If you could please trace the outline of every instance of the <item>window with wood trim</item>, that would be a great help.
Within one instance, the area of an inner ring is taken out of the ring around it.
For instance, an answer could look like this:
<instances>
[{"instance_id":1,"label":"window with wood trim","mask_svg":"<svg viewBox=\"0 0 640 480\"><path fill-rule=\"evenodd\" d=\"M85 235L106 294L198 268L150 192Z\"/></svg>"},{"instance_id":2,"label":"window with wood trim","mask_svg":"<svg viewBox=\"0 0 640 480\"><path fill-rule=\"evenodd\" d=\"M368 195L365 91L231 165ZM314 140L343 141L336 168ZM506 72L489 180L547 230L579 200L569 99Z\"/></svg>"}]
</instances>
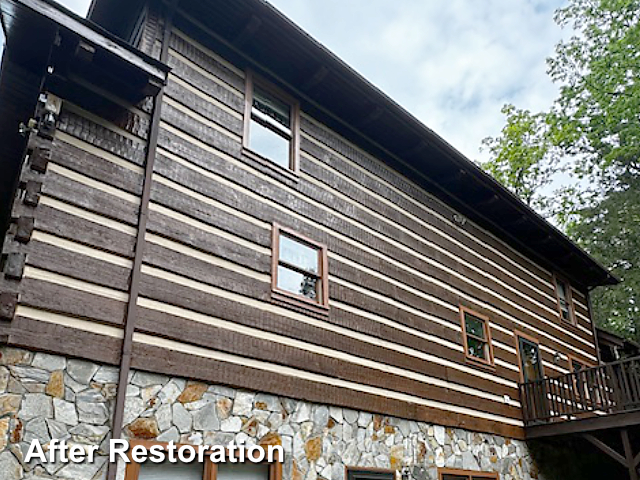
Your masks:
<instances>
[{"instance_id":1,"label":"window with wood trim","mask_svg":"<svg viewBox=\"0 0 640 480\"><path fill-rule=\"evenodd\" d=\"M396 471L388 469L364 468L350 467L346 467L346 480L396 480Z\"/></svg>"},{"instance_id":2,"label":"window with wood trim","mask_svg":"<svg viewBox=\"0 0 640 480\"><path fill-rule=\"evenodd\" d=\"M323 245L288 229L275 224L273 230L272 294L275 299L294 302L302 306L311 307L324 310L328 309L328 269L327 248Z\"/></svg>"},{"instance_id":3,"label":"window with wood trim","mask_svg":"<svg viewBox=\"0 0 640 480\"><path fill-rule=\"evenodd\" d=\"M468 360L486 365L492 366L494 363L489 322L489 318L465 307L460 306L460 310L465 354Z\"/></svg>"},{"instance_id":4,"label":"window with wood trim","mask_svg":"<svg viewBox=\"0 0 640 480\"><path fill-rule=\"evenodd\" d=\"M486 480L488 479L499 480L499 474L497 473L465 471L466 470L444 469L439 469L439 480Z\"/></svg>"},{"instance_id":5,"label":"window with wood trim","mask_svg":"<svg viewBox=\"0 0 640 480\"><path fill-rule=\"evenodd\" d=\"M570 283L554 274L554 279L558 310L562 321L575 325L575 315L571 292L571 288Z\"/></svg>"},{"instance_id":6,"label":"window with wood trim","mask_svg":"<svg viewBox=\"0 0 640 480\"><path fill-rule=\"evenodd\" d=\"M271 167L276 167L286 171L297 172L299 160L299 106L298 102L274 86L256 78L251 71L247 71L246 80L243 149L245 154Z\"/></svg>"},{"instance_id":7,"label":"window with wood trim","mask_svg":"<svg viewBox=\"0 0 640 480\"><path fill-rule=\"evenodd\" d=\"M256 464L251 462L233 463L228 462L215 464L206 455L203 464L196 460L190 463L171 463L167 461L160 463L155 463L148 461L139 464L133 460L126 467L124 480L282 480L282 465L278 462L271 463L265 462ZM137 444L144 444L147 448L152 445L167 446L160 442L132 441L132 447Z\"/></svg>"}]
</instances>

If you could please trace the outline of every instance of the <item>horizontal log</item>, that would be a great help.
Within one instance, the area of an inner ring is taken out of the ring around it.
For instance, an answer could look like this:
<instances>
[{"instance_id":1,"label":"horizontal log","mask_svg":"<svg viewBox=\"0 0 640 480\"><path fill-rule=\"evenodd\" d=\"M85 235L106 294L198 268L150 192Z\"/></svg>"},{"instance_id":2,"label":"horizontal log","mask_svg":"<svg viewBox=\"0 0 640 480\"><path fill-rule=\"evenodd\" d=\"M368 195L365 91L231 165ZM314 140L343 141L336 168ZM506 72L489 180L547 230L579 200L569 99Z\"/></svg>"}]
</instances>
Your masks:
<instances>
[{"instance_id":1,"label":"horizontal log","mask_svg":"<svg viewBox=\"0 0 640 480\"><path fill-rule=\"evenodd\" d=\"M115 365L119 364L121 345L121 340L111 337L64 326L39 321L24 317L17 316L13 321L8 332L8 345L42 351L69 357L78 357L91 361Z\"/></svg>"},{"instance_id":2,"label":"horizontal log","mask_svg":"<svg viewBox=\"0 0 640 480\"><path fill-rule=\"evenodd\" d=\"M66 315L76 316L106 324L117 325L123 325L126 311L126 302L120 301L41 280L26 278L22 280L20 304Z\"/></svg>"}]
</instances>

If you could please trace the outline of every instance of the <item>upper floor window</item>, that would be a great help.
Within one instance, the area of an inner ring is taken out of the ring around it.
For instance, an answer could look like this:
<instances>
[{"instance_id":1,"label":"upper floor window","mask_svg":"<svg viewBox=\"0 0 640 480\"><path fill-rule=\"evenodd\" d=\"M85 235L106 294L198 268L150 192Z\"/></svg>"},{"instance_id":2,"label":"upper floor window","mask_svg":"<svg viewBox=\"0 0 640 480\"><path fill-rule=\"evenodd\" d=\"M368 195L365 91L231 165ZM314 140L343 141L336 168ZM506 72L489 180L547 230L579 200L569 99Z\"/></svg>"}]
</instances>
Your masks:
<instances>
[{"instance_id":1,"label":"upper floor window","mask_svg":"<svg viewBox=\"0 0 640 480\"><path fill-rule=\"evenodd\" d=\"M297 173L298 167L299 145L299 106L296 101L275 87L259 80L249 71L246 73L245 112L243 146L247 154L272 166L277 166Z\"/></svg>"},{"instance_id":2,"label":"upper floor window","mask_svg":"<svg viewBox=\"0 0 640 480\"><path fill-rule=\"evenodd\" d=\"M273 237L273 256L272 289L276 297L283 300L293 300L324 309L328 308L328 269L327 250L325 246L282 227L274 224Z\"/></svg>"},{"instance_id":3,"label":"upper floor window","mask_svg":"<svg viewBox=\"0 0 640 480\"><path fill-rule=\"evenodd\" d=\"M493 355L488 317L461 306L460 308L465 352L468 359L488 365L493 365Z\"/></svg>"},{"instance_id":4,"label":"upper floor window","mask_svg":"<svg viewBox=\"0 0 640 480\"><path fill-rule=\"evenodd\" d=\"M556 276L555 279L555 284L559 313L562 320L569 323L575 323L575 319L571 294L571 288L568 282Z\"/></svg>"}]
</instances>

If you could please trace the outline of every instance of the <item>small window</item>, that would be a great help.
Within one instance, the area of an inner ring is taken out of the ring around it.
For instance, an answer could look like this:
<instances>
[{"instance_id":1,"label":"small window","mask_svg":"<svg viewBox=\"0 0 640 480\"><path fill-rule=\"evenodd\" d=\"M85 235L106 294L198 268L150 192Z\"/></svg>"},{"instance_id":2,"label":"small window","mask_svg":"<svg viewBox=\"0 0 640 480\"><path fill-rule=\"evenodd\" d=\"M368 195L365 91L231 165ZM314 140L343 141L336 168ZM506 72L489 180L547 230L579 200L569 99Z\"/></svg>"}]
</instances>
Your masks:
<instances>
[{"instance_id":1,"label":"small window","mask_svg":"<svg viewBox=\"0 0 640 480\"><path fill-rule=\"evenodd\" d=\"M564 322L575 324L575 317L573 309L573 304L571 294L571 288L568 282L555 276L555 283L557 300L560 317Z\"/></svg>"},{"instance_id":2,"label":"small window","mask_svg":"<svg viewBox=\"0 0 640 480\"><path fill-rule=\"evenodd\" d=\"M467 359L487 365L493 365L494 361L488 317L480 314L461 306L460 308L463 334L464 348Z\"/></svg>"},{"instance_id":3,"label":"small window","mask_svg":"<svg viewBox=\"0 0 640 480\"><path fill-rule=\"evenodd\" d=\"M346 480L396 480L396 474L395 470L380 469L366 468L355 468L347 467L347 471Z\"/></svg>"},{"instance_id":4,"label":"small window","mask_svg":"<svg viewBox=\"0 0 640 480\"><path fill-rule=\"evenodd\" d=\"M481 472L477 472L460 470L444 469L439 469L439 480L488 480L486 479L498 480L499 478L498 473Z\"/></svg>"},{"instance_id":5,"label":"small window","mask_svg":"<svg viewBox=\"0 0 640 480\"><path fill-rule=\"evenodd\" d=\"M244 136L243 141L244 153L272 167L276 166L283 170L298 171L299 145L299 129L298 125L299 107L297 102L273 86L257 80L250 71L246 74L246 93Z\"/></svg>"},{"instance_id":6,"label":"small window","mask_svg":"<svg viewBox=\"0 0 640 480\"><path fill-rule=\"evenodd\" d=\"M272 288L275 299L291 301L307 306L324 309L328 309L328 269L327 250L325 246L284 228L274 225L273 236L273 257Z\"/></svg>"},{"instance_id":7,"label":"small window","mask_svg":"<svg viewBox=\"0 0 640 480\"><path fill-rule=\"evenodd\" d=\"M271 463L265 462L256 464L251 462L239 463L223 463L215 464L205 455L205 462L201 463L196 460L190 463L172 463L167 460L161 463L155 463L148 461L141 463L137 463L133 460L127 464L124 480L250 480L282 480L282 465L278 462ZM141 442L132 443L132 447L136 444L144 445L148 448L152 445L159 445L166 448L166 444L155 442Z\"/></svg>"}]
</instances>

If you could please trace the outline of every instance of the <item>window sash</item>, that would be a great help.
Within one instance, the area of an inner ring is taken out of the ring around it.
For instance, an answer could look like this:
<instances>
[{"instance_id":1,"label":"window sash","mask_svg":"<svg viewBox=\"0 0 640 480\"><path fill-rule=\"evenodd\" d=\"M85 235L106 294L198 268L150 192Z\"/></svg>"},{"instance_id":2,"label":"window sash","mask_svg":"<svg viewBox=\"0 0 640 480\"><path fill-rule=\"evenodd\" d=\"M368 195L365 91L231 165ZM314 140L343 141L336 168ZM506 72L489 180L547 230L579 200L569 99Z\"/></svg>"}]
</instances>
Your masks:
<instances>
[{"instance_id":1,"label":"window sash","mask_svg":"<svg viewBox=\"0 0 640 480\"><path fill-rule=\"evenodd\" d=\"M254 107L252 107L251 115L253 119L282 137L290 141L292 140L292 130L289 128L287 128L275 120L264 113L260 111Z\"/></svg>"},{"instance_id":2,"label":"window sash","mask_svg":"<svg viewBox=\"0 0 640 480\"><path fill-rule=\"evenodd\" d=\"M278 301L309 309L317 313L325 314L329 311L328 259L326 246L305 237L298 233L282 227L274 223L272 235L272 299ZM316 251L317 251L318 272L312 272L298 266L280 258L280 241L282 237L289 239ZM316 298L311 298L296 292L279 287L279 271L280 267L312 279L316 282Z\"/></svg>"},{"instance_id":3,"label":"window sash","mask_svg":"<svg viewBox=\"0 0 640 480\"><path fill-rule=\"evenodd\" d=\"M460 305L461 318L463 333L463 340L465 355L468 360L475 363L479 363L485 366L493 367L494 363L491 341L491 337L488 318ZM482 327L482 333L485 338L476 335L468 330L469 319L479 323ZM470 344L472 340L481 344L483 356L473 353Z\"/></svg>"}]
</instances>

